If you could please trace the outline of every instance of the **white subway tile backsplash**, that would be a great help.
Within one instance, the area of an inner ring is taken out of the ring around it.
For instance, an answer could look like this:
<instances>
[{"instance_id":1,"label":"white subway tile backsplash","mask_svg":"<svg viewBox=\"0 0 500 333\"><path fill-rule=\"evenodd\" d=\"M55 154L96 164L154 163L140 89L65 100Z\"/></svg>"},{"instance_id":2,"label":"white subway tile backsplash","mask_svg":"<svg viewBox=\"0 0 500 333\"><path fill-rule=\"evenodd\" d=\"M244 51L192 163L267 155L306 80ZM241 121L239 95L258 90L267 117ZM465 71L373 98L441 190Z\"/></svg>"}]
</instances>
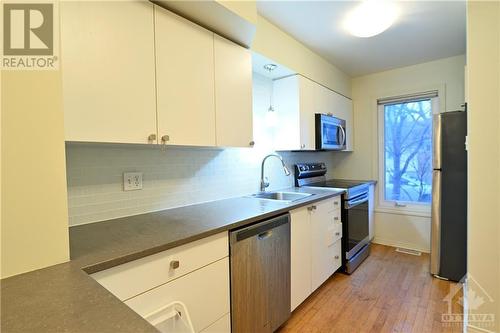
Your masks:
<instances>
[{"instance_id":1,"label":"white subway tile backsplash","mask_svg":"<svg viewBox=\"0 0 500 333\"><path fill-rule=\"evenodd\" d=\"M69 225L75 225L89 223L203 202L250 194L259 190L260 168L261 160L269 151L245 148L212 149L114 145L88 144L68 144L66 149L67 159L67 173L69 216ZM269 159L266 165L266 173L271 183L270 190L293 186L293 176L285 177L278 159ZM313 153L295 153L285 152L281 154L291 169L296 162L313 161L324 161L331 166L334 156L329 152ZM123 172L143 172L143 190L123 192Z\"/></svg>"}]
</instances>

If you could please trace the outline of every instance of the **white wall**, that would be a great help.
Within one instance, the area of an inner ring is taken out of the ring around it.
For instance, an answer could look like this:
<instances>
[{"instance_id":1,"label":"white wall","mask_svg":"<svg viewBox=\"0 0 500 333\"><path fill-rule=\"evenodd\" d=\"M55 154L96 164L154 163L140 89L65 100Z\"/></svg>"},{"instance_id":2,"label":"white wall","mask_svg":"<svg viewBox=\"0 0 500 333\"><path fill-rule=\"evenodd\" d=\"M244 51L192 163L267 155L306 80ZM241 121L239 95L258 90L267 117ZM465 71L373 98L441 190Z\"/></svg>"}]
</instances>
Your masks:
<instances>
[{"instance_id":1,"label":"white wall","mask_svg":"<svg viewBox=\"0 0 500 333\"><path fill-rule=\"evenodd\" d=\"M257 29L255 38L252 46L252 50L286 67L347 97L351 97L351 79L348 75L332 64L305 46L300 42L258 14L257 21Z\"/></svg>"},{"instance_id":2,"label":"white wall","mask_svg":"<svg viewBox=\"0 0 500 333\"><path fill-rule=\"evenodd\" d=\"M2 171L1 198L1 273L3 278L67 261L69 257L69 248L67 224L67 204L64 157L64 140L61 79L59 71L34 71L30 70L8 71L1 71L1 115L2 119L1 136Z\"/></svg>"},{"instance_id":3,"label":"white wall","mask_svg":"<svg viewBox=\"0 0 500 333\"><path fill-rule=\"evenodd\" d=\"M450 111L459 109L464 100L464 77L465 55L425 63L358 77L352 80L354 117L354 153L336 153L334 161L334 175L338 178L367 179L378 179L378 119L376 100L380 98L437 89L440 91L440 105L441 111ZM428 252L430 248L430 213L421 213L403 214L376 208L375 221L375 242L389 245L406 247ZM375 196L378 203L378 189Z\"/></svg>"},{"instance_id":4,"label":"white wall","mask_svg":"<svg viewBox=\"0 0 500 333\"><path fill-rule=\"evenodd\" d=\"M88 223L213 200L250 194L259 191L260 165L263 157L270 152L265 146L267 128L254 127L256 146L253 148L212 149L190 148L162 148L150 146L87 144L70 144L66 148L69 215L69 224L74 225ZM254 109L256 118L264 117L269 105L271 80L255 74L254 87ZM266 173L271 183L270 190L293 186L293 176L286 177L278 159L270 158L266 164ZM333 154L328 152L314 153L288 153L281 153L291 170L295 162L324 161L330 167L333 161ZM123 192L122 178L125 171L143 171L143 190Z\"/></svg>"},{"instance_id":5,"label":"white wall","mask_svg":"<svg viewBox=\"0 0 500 333\"><path fill-rule=\"evenodd\" d=\"M499 1L489 2L468 1L467 6L467 50L468 102L469 182L468 211L469 215L468 234L468 267L470 288L485 301L478 307L469 307L469 314L492 314L496 316L494 325L486 325L480 322L469 322L468 332L500 332L500 5ZM481 288L488 294L486 296Z\"/></svg>"}]
</instances>

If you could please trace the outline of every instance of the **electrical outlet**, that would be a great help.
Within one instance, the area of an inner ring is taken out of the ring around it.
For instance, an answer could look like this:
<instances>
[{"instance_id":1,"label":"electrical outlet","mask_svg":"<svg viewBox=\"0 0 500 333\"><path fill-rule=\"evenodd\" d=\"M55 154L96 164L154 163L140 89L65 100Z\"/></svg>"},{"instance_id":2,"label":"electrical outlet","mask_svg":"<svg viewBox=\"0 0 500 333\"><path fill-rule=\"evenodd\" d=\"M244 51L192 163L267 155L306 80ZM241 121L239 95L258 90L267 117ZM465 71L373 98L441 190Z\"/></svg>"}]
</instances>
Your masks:
<instances>
[{"instance_id":1,"label":"electrical outlet","mask_svg":"<svg viewBox=\"0 0 500 333\"><path fill-rule=\"evenodd\" d=\"M124 186L124 191L139 190L143 188L142 181L143 172L126 172L123 174Z\"/></svg>"}]
</instances>

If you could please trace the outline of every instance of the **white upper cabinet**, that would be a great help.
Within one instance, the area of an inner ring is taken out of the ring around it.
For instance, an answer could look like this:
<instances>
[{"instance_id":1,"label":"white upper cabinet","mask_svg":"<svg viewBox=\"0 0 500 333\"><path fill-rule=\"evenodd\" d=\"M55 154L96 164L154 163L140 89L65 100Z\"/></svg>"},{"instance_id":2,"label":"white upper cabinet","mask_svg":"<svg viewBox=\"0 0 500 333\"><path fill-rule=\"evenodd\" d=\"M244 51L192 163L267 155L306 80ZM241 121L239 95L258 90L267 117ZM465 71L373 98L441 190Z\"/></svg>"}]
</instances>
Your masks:
<instances>
[{"instance_id":1,"label":"white upper cabinet","mask_svg":"<svg viewBox=\"0 0 500 333\"><path fill-rule=\"evenodd\" d=\"M159 140L171 145L205 146L216 146L216 140L214 78L214 37L213 33L177 15L158 6L155 7L156 79L158 126ZM136 24L131 24L132 28Z\"/></svg>"},{"instance_id":2,"label":"white upper cabinet","mask_svg":"<svg viewBox=\"0 0 500 333\"><path fill-rule=\"evenodd\" d=\"M295 75L274 81L274 104L278 120L275 132L275 137L274 148L277 150L315 150L315 113L330 114L346 121L346 151L353 151L353 120L352 101L347 98L300 75Z\"/></svg>"},{"instance_id":3,"label":"white upper cabinet","mask_svg":"<svg viewBox=\"0 0 500 333\"><path fill-rule=\"evenodd\" d=\"M148 137L156 134L156 123L154 50L153 5L149 2L140 1L132 2L62 1L60 5L61 17L61 51L65 129L65 140L70 141L139 143L155 143L156 139L148 142Z\"/></svg>"},{"instance_id":4,"label":"white upper cabinet","mask_svg":"<svg viewBox=\"0 0 500 333\"><path fill-rule=\"evenodd\" d=\"M336 117L340 118L346 121L346 149L343 151L353 151L353 133L354 129L353 116L353 107L352 100L332 91L334 104L333 105L332 114Z\"/></svg>"},{"instance_id":5,"label":"white upper cabinet","mask_svg":"<svg viewBox=\"0 0 500 333\"><path fill-rule=\"evenodd\" d=\"M65 137L67 141L160 144L188 146L221 146L244 147L253 146L252 129L252 67L250 51L235 44L167 10L146 1L66 1L61 3L61 37L63 86L65 121Z\"/></svg>"},{"instance_id":6,"label":"white upper cabinet","mask_svg":"<svg viewBox=\"0 0 500 333\"><path fill-rule=\"evenodd\" d=\"M315 150L314 97L314 83L306 78L299 75L295 75L274 81L273 93L274 105L277 119L275 133L274 149L278 150Z\"/></svg>"},{"instance_id":7,"label":"white upper cabinet","mask_svg":"<svg viewBox=\"0 0 500 333\"><path fill-rule=\"evenodd\" d=\"M252 60L250 51L232 42L217 35L214 35L215 67L215 88L216 122L216 138L217 146L244 147L253 146L252 93Z\"/></svg>"},{"instance_id":8,"label":"white upper cabinet","mask_svg":"<svg viewBox=\"0 0 500 333\"><path fill-rule=\"evenodd\" d=\"M329 89L318 84L315 84L315 113L329 114L335 117L342 119L346 121L346 148L344 151L353 151L353 111L352 100Z\"/></svg>"}]
</instances>

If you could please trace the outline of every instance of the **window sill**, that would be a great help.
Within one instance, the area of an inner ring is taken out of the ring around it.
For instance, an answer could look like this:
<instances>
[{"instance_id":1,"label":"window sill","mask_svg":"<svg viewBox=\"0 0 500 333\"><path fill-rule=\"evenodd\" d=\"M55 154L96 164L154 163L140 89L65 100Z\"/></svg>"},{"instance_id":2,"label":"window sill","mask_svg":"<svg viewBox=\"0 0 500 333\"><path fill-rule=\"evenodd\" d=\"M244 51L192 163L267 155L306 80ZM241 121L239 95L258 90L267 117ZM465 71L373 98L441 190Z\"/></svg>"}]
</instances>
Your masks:
<instances>
[{"instance_id":1,"label":"window sill","mask_svg":"<svg viewBox=\"0 0 500 333\"><path fill-rule=\"evenodd\" d=\"M431 216L431 212L430 207L427 209L412 209L412 207L406 208L394 208L381 206L377 206L375 210L376 213L382 213L398 215L413 216L430 218Z\"/></svg>"}]
</instances>

